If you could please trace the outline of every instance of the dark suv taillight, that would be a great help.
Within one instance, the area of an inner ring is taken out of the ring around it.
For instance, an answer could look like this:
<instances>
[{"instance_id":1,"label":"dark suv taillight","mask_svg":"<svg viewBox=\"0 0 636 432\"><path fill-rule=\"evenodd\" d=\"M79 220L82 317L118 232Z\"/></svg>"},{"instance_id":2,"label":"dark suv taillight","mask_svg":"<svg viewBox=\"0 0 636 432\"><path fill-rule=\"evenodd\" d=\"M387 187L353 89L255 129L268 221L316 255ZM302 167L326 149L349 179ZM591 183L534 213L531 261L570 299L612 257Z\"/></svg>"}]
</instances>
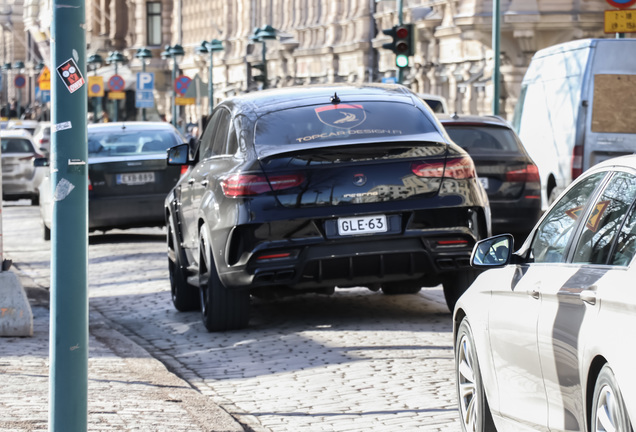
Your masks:
<instances>
[{"instance_id":1,"label":"dark suv taillight","mask_svg":"<svg viewBox=\"0 0 636 432\"><path fill-rule=\"evenodd\" d=\"M533 164L527 164L525 168L510 171L506 172L506 181L509 182L536 183L540 183L539 172L537 166Z\"/></svg>"},{"instance_id":2,"label":"dark suv taillight","mask_svg":"<svg viewBox=\"0 0 636 432\"><path fill-rule=\"evenodd\" d=\"M267 177L264 175L246 174L234 174L225 178L221 182L221 186L225 196L232 197L251 196L278 190L286 189L298 186L304 181L304 176L300 174L274 175Z\"/></svg>"}]
</instances>

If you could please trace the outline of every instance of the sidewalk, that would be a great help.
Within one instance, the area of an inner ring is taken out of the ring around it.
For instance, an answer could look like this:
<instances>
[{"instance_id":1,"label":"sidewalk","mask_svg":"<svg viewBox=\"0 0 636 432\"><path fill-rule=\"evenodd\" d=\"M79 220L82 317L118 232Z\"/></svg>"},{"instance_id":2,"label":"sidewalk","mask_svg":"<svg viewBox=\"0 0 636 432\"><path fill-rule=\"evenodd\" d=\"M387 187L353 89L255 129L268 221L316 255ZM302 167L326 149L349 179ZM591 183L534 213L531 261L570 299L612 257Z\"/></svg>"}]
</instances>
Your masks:
<instances>
[{"instance_id":1,"label":"sidewalk","mask_svg":"<svg viewBox=\"0 0 636 432\"><path fill-rule=\"evenodd\" d=\"M168 431L172 432L219 431L237 432L245 430L230 415L168 370L162 363L152 357L141 347L120 333L110 325L108 320L96 311L90 309L89 342L88 410L88 431ZM48 290L38 286L33 280L20 271L19 261L10 271L16 272L24 287L32 307L34 324L33 337L19 338L0 338L0 431L48 431L49 376L49 301Z\"/></svg>"}]
</instances>

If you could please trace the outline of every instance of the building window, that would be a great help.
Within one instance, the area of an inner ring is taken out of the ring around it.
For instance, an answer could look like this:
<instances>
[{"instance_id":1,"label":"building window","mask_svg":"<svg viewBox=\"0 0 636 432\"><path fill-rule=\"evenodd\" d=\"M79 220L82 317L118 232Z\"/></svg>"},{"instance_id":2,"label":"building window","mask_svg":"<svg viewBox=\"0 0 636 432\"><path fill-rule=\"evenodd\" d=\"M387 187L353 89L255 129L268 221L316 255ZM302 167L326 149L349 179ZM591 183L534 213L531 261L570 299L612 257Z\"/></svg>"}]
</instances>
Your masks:
<instances>
[{"instance_id":1,"label":"building window","mask_svg":"<svg viewBox=\"0 0 636 432\"><path fill-rule=\"evenodd\" d=\"M162 41L162 27L161 6L161 2L157 1L151 1L147 3L147 18L147 44L152 46L155 45L161 45Z\"/></svg>"}]
</instances>

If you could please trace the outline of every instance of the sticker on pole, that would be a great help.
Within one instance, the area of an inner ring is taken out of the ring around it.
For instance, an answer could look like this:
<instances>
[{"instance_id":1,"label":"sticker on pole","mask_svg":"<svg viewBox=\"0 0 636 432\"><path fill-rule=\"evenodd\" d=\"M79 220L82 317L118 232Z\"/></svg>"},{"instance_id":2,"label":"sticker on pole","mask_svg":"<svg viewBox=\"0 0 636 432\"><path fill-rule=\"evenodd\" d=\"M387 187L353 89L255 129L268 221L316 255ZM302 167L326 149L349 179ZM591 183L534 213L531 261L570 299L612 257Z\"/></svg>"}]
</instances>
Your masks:
<instances>
[{"instance_id":1,"label":"sticker on pole","mask_svg":"<svg viewBox=\"0 0 636 432\"><path fill-rule=\"evenodd\" d=\"M56 68L59 75L68 89L70 93L73 93L82 87L85 83L85 82L77 65L73 59L71 58Z\"/></svg>"}]
</instances>

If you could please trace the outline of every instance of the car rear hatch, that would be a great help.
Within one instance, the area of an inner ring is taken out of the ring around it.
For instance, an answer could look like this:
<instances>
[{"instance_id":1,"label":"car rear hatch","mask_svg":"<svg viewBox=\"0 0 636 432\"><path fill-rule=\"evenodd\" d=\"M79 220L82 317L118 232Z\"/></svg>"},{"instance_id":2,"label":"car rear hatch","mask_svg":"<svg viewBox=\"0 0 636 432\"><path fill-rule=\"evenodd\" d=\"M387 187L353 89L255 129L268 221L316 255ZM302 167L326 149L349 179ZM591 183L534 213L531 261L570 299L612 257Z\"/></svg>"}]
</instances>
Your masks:
<instances>
[{"instance_id":1,"label":"car rear hatch","mask_svg":"<svg viewBox=\"0 0 636 432\"><path fill-rule=\"evenodd\" d=\"M438 194L443 176L446 157L446 143L418 142L393 142L365 143L307 148L271 155L261 160L261 167L265 175L265 179L282 206L298 208L386 202L434 196Z\"/></svg>"},{"instance_id":2,"label":"car rear hatch","mask_svg":"<svg viewBox=\"0 0 636 432\"><path fill-rule=\"evenodd\" d=\"M479 179L486 191L491 201L519 199L524 194L528 192L528 186L534 184L534 189L539 189L538 175L535 166L528 159L525 155L514 155L503 157L495 157L491 155L471 154L474 162Z\"/></svg>"},{"instance_id":3,"label":"car rear hatch","mask_svg":"<svg viewBox=\"0 0 636 432\"><path fill-rule=\"evenodd\" d=\"M89 186L92 194L104 197L139 195L167 194L178 180L181 168L177 166L167 166L164 154L154 154L142 156L127 156L89 158Z\"/></svg>"}]
</instances>

